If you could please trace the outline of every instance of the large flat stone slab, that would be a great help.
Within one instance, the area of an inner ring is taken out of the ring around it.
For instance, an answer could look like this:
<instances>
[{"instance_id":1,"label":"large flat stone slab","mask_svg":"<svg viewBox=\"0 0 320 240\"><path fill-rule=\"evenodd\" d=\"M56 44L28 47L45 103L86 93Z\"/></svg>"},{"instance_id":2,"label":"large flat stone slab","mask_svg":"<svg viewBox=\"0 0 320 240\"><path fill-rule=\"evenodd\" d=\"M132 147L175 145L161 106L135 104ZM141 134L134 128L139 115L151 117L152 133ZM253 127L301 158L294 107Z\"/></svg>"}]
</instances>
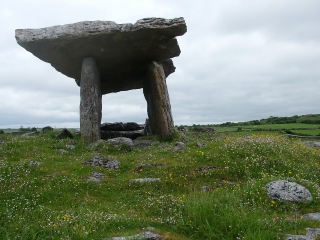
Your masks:
<instances>
[{"instance_id":1,"label":"large flat stone slab","mask_svg":"<svg viewBox=\"0 0 320 240\"><path fill-rule=\"evenodd\" d=\"M182 35L187 31L187 27L183 18L166 19L160 18L145 18L137 21L135 24L120 24L110 21L87 21L38 29L17 29L15 35L17 42L28 51L40 59L51 64L56 70L71 78L75 79L78 85L80 84L81 74L81 65L84 58L90 57L95 58L100 75L101 87L101 94L143 88L143 79L151 61L156 61L162 64L166 77L173 72L175 68L170 58L179 56L180 50L177 41L175 37Z\"/></svg>"}]
</instances>

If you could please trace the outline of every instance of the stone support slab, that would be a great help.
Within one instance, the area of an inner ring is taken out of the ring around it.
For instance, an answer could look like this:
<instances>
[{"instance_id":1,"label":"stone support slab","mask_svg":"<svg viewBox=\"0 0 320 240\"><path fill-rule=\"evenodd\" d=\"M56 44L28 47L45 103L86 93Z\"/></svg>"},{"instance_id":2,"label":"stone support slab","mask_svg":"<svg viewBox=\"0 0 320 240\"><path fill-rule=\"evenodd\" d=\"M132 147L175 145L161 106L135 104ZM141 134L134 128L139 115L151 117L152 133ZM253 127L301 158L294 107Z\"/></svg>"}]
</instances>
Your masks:
<instances>
[{"instance_id":1,"label":"stone support slab","mask_svg":"<svg viewBox=\"0 0 320 240\"><path fill-rule=\"evenodd\" d=\"M90 143L94 142L100 139L100 128L102 112L102 99L100 83L100 78L98 69L94 58L84 58L82 64L81 74L80 89L80 98L81 96L80 105L80 125L81 137L85 142Z\"/></svg>"},{"instance_id":2,"label":"stone support slab","mask_svg":"<svg viewBox=\"0 0 320 240\"><path fill-rule=\"evenodd\" d=\"M164 70L162 65L154 61L153 61L148 68L146 76L144 80L143 89L144 95L147 102L147 108L150 126L152 133L156 135L160 135L163 139L167 139L171 137L174 132L174 124L171 111L171 108Z\"/></svg>"}]
</instances>

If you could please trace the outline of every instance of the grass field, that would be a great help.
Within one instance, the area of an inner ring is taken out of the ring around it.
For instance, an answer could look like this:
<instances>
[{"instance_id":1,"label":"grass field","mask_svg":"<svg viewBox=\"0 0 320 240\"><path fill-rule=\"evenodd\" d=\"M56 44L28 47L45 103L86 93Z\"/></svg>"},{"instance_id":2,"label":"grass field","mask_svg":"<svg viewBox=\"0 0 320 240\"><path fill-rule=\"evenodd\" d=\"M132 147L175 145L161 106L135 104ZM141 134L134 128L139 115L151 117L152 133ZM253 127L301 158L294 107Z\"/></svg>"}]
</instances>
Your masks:
<instances>
[{"instance_id":1,"label":"grass field","mask_svg":"<svg viewBox=\"0 0 320 240\"><path fill-rule=\"evenodd\" d=\"M319 124L315 124L295 123L291 123L289 124L265 124L257 125L237 126L225 126L227 127L221 126L216 126L212 127L218 132L235 131L237 131L240 127L242 131L246 131L267 130L273 131L286 129L287 130L295 130L295 132L299 132L296 130L299 130L302 134L304 130L307 133L305 134L316 135L320 133L320 126Z\"/></svg>"},{"instance_id":2,"label":"grass field","mask_svg":"<svg viewBox=\"0 0 320 240\"><path fill-rule=\"evenodd\" d=\"M216 239L227 240L236 239L257 240L284 239L285 234L305 233L305 227L320 227L320 223L301 219L302 214L320 210L320 190L319 186L320 154L318 150L301 145L299 140L289 139L282 135L259 132L219 133L213 134L205 133L187 133L177 133L173 141L163 142L153 141L151 148L135 148L131 151L122 147L117 148L104 143L90 149L79 139L56 139L53 133L27 137L4 135L0 135L0 234L3 239L106 239L112 236L129 236L140 232L150 226L155 228L154 232L164 235L168 239ZM284 179L297 182L307 187L313 195L313 201L306 203L288 203L275 201L268 198L264 187L269 181ZM116 171L80 164L96 155L111 156L120 161L121 165ZM99 183L85 181L92 171L103 173L106 177ZM129 182L132 178L158 177L160 182L142 184ZM187 147L179 151L172 151L175 141L184 141ZM137 166L143 163L156 163L160 166L142 168L137 170ZM43 162L38 166L29 166L30 161ZM202 191L202 186L211 186L210 191ZM75 150L68 149L65 145L75 145ZM69 153L59 153L57 149L65 149ZM207 145L202 148L196 146L199 142Z\"/></svg>"}]
</instances>

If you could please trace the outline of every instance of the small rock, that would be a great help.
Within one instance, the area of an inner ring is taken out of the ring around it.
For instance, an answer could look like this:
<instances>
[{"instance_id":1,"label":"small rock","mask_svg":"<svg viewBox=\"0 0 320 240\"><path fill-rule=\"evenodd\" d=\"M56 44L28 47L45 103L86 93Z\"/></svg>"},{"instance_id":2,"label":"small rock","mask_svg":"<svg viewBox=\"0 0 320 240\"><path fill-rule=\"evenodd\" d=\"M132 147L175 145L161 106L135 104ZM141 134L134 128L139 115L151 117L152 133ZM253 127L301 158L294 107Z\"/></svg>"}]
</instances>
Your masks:
<instances>
[{"instance_id":1,"label":"small rock","mask_svg":"<svg viewBox=\"0 0 320 240\"><path fill-rule=\"evenodd\" d=\"M66 138L73 138L73 136L70 131L68 131L65 127L62 131L57 134L56 133L56 138L61 138L59 139Z\"/></svg>"},{"instance_id":2,"label":"small rock","mask_svg":"<svg viewBox=\"0 0 320 240\"><path fill-rule=\"evenodd\" d=\"M107 143L109 143L115 146L124 145L128 146L130 149L133 145L133 143L132 139L123 137L117 137L119 138L115 138L107 140Z\"/></svg>"},{"instance_id":3,"label":"small rock","mask_svg":"<svg viewBox=\"0 0 320 240\"><path fill-rule=\"evenodd\" d=\"M38 166L43 163L41 162L36 161L32 161L28 164L31 166Z\"/></svg>"},{"instance_id":4,"label":"small rock","mask_svg":"<svg viewBox=\"0 0 320 240\"><path fill-rule=\"evenodd\" d=\"M164 237L160 235L153 233L149 231L147 231L145 232L131 236L127 237L114 237L107 239L110 240L142 240L160 240L164 239Z\"/></svg>"},{"instance_id":5,"label":"small rock","mask_svg":"<svg viewBox=\"0 0 320 240\"><path fill-rule=\"evenodd\" d=\"M175 144L175 148L174 146L173 151L176 151L181 150L187 147L185 145L183 142L176 142Z\"/></svg>"},{"instance_id":6,"label":"small rock","mask_svg":"<svg viewBox=\"0 0 320 240\"><path fill-rule=\"evenodd\" d=\"M213 166L203 166L195 170L198 172L201 172L214 170L218 168L219 167Z\"/></svg>"},{"instance_id":7,"label":"small rock","mask_svg":"<svg viewBox=\"0 0 320 240\"><path fill-rule=\"evenodd\" d=\"M206 144L203 144L199 142L197 142L197 146L200 148L206 147Z\"/></svg>"},{"instance_id":8,"label":"small rock","mask_svg":"<svg viewBox=\"0 0 320 240\"><path fill-rule=\"evenodd\" d=\"M104 177L105 175L101 173L97 172L91 172L91 176L89 177L87 177L87 182L93 182L100 183L100 182Z\"/></svg>"},{"instance_id":9,"label":"small rock","mask_svg":"<svg viewBox=\"0 0 320 240\"><path fill-rule=\"evenodd\" d=\"M66 145L66 148L73 150L76 148L74 145Z\"/></svg>"},{"instance_id":10,"label":"small rock","mask_svg":"<svg viewBox=\"0 0 320 240\"><path fill-rule=\"evenodd\" d=\"M267 193L270 198L282 201L299 202L303 202L310 201L312 200L312 196L309 190L302 186L294 182L289 182L285 180L278 180L280 181L276 181L268 183L265 187L268 191L268 193Z\"/></svg>"},{"instance_id":11,"label":"small rock","mask_svg":"<svg viewBox=\"0 0 320 240\"><path fill-rule=\"evenodd\" d=\"M58 149L57 151L60 153L64 154L69 153L69 152L63 149Z\"/></svg>"},{"instance_id":12,"label":"small rock","mask_svg":"<svg viewBox=\"0 0 320 240\"><path fill-rule=\"evenodd\" d=\"M91 172L91 174L92 176L97 178L101 180L102 179L103 179L105 175L103 173L95 172Z\"/></svg>"},{"instance_id":13,"label":"small rock","mask_svg":"<svg viewBox=\"0 0 320 240\"><path fill-rule=\"evenodd\" d=\"M152 182L158 182L162 180L159 178L139 178L137 179L133 179L129 181L132 182L137 182L141 183Z\"/></svg>"},{"instance_id":14,"label":"small rock","mask_svg":"<svg viewBox=\"0 0 320 240\"><path fill-rule=\"evenodd\" d=\"M213 187L209 185L207 186L203 186L202 185L201 190L205 192L207 191L211 191L213 188Z\"/></svg>"},{"instance_id":15,"label":"small rock","mask_svg":"<svg viewBox=\"0 0 320 240\"><path fill-rule=\"evenodd\" d=\"M304 235L293 235L287 234L286 236L286 240L315 240L313 239L312 239Z\"/></svg>"},{"instance_id":16,"label":"small rock","mask_svg":"<svg viewBox=\"0 0 320 240\"><path fill-rule=\"evenodd\" d=\"M314 213L305 214L301 217L304 219L307 219L320 221L320 212L318 212Z\"/></svg>"}]
</instances>

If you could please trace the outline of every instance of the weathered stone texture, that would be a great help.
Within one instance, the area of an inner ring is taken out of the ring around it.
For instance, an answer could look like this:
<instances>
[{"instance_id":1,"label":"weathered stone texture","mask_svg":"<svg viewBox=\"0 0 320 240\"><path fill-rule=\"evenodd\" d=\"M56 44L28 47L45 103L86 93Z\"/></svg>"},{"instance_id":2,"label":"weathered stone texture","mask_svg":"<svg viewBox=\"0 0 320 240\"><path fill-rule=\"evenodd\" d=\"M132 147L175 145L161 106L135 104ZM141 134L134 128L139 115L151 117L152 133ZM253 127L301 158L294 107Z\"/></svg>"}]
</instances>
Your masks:
<instances>
[{"instance_id":1,"label":"weathered stone texture","mask_svg":"<svg viewBox=\"0 0 320 240\"><path fill-rule=\"evenodd\" d=\"M162 136L163 140L169 137L174 133L174 125L171 112L171 108L168 91L167 89L166 80L162 65L157 63L154 60L150 65L144 81L143 91L145 98L147 102L147 108L150 126L151 130L153 134Z\"/></svg>"},{"instance_id":2,"label":"weathered stone texture","mask_svg":"<svg viewBox=\"0 0 320 240\"><path fill-rule=\"evenodd\" d=\"M157 61L163 65L164 71L166 76L174 72L175 68L170 58L179 56L180 50L177 41L174 37L183 35L187 30L185 22L183 18L166 19L160 18L145 18L137 21L135 24L117 24L111 21L86 21L77 23L38 29L16 29L15 36L18 44L42 60L49 63L58 71L69 77L76 79L77 84L80 85L82 60L87 57L93 57L96 61L100 73L101 87L102 94L133 89L138 89L143 87L143 79L151 61Z\"/></svg>"},{"instance_id":3,"label":"weathered stone texture","mask_svg":"<svg viewBox=\"0 0 320 240\"><path fill-rule=\"evenodd\" d=\"M80 120L81 138L86 142L91 143L96 141L100 139L100 126L101 122L102 110L102 97L100 87L100 81L99 74L94 58L85 58L83 61L81 75L81 83L80 94L81 98L80 103Z\"/></svg>"}]
</instances>

